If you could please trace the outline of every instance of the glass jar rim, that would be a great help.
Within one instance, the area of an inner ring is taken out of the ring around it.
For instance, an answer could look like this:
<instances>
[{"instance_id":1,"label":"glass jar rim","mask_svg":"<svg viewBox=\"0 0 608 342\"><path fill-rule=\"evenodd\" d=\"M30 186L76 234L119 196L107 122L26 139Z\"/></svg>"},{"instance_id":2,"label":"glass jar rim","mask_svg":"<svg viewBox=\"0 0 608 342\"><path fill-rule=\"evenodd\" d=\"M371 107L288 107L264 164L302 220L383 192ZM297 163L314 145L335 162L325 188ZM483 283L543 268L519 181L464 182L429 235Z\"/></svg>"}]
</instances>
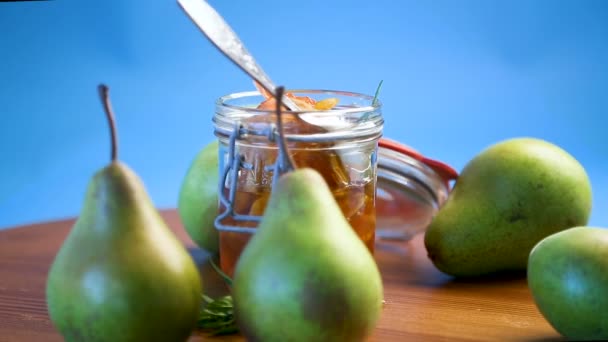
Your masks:
<instances>
[{"instance_id":1,"label":"glass jar rim","mask_svg":"<svg viewBox=\"0 0 608 342\"><path fill-rule=\"evenodd\" d=\"M382 102L373 96L356 92L322 89L286 89L284 93L301 94L305 94L309 95L316 94L337 95L352 98L358 98L370 101L370 104L366 106L324 110L315 110L315 113L334 113L338 111L345 113L368 111L374 111L380 109L382 106ZM265 114L274 113L275 109L260 109L230 104L227 101L248 97L259 96L264 97L258 90L253 90L251 91L245 91L237 92L221 96L215 102L216 106L225 107L236 110L241 110L253 113ZM312 111L300 110L302 111L290 111L290 113L298 114L301 113L308 113Z\"/></svg>"},{"instance_id":2,"label":"glass jar rim","mask_svg":"<svg viewBox=\"0 0 608 342\"><path fill-rule=\"evenodd\" d=\"M318 132L312 133L298 133L290 132L285 135L287 140L307 142L333 142L352 140L375 140L381 137L384 122L381 111L382 103L378 101L374 102L374 97L359 93L345 91L314 89L290 89L289 92L297 96L327 96L336 97L344 103L340 103L334 108L329 110L287 111L288 115L294 115L309 123L324 128ZM245 134L252 132L256 135L271 134L273 123L267 122L259 123L252 119L250 125L247 119L259 116L272 114L276 111L272 109L258 109L259 101L242 104L237 102L259 97L265 100L264 96L258 90L233 93L222 96L216 100L215 113L213 120L216 137L228 137L237 129L244 129ZM233 99L238 104L230 103ZM261 130L260 126L265 126Z\"/></svg>"}]
</instances>

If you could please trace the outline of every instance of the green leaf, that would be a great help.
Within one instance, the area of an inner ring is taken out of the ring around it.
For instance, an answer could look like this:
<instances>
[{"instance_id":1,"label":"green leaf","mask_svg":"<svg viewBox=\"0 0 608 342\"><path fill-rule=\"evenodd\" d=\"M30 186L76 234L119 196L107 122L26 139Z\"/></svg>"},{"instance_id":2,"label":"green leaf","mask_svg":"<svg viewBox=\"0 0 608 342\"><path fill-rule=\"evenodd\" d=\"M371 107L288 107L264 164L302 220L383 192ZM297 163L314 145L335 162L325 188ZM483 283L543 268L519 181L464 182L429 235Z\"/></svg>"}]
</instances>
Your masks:
<instances>
[{"instance_id":1,"label":"green leaf","mask_svg":"<svg viewBox=\"0 0 608 342\"><path fill-rule=\"evenodd\" d=\"M197 323L197 327L213 336L233 334L238 333L238 328L235 321L232 297L229 295L214 299L204 294L202 296L202 306Z\"/></svg>"},{"instance_id":2,"label":"green leaf","mask_svg":"<svg viewBox=\"0 0 608 342\"><path fill-rule=\"evenodd\" d=\"M372 105L376 105L378 101L378 97L383 83L383 80L381 80L376 90L374 97L372 101Z\"/></svg>"},{"instance_id":3,"label":"green leaf","mask_svg":"<svg viewBox=\"0 0 608 342\"><path fill-rule=\"evenodd\" d=\"M229 286L232 286L232 279L221 270L219 266L217 266L213 260L213 259L210 258L209 261L211 265L214 269L224 280Z\"/></svg>"},{"instance_id":4,"label":"green leaf","mask_svg":"<svg viewBox=\"0 0 608 342\"><path fill-rule=\"evenodd\" d=\"M383 82L383 80L381 80L375 92L374 98L373 98L372 102L372 106L375 106L378 102L378 98ZM369 117L370 113L371 112L367 112L357 121L363 121L367 119Z\"/></svg>"}]
</instances>

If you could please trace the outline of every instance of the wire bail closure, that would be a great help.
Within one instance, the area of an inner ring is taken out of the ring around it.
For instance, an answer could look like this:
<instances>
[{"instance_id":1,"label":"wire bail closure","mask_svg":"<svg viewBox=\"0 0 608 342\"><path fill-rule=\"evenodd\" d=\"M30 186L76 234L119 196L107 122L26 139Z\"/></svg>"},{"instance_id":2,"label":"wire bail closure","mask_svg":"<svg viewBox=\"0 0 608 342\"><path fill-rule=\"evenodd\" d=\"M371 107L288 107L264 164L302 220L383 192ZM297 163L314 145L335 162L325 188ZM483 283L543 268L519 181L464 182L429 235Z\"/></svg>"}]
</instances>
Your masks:
<instances>
[{"instance_id":1,"label":"wire bail closure","mask_svg":"<svg viewBox=\"0 0 608 342\"><path fill-rule=\"evenodd\" d=\"M223 224L222 221L230 217L235 222L258 223L261 221L261 216L251 215L244 215L236 213L234 207L236 196L239 171L242 169L247 170L253 170L254 165L245 162L243 155L237 153L236 146L236 141L248 135L253 136L265 136L269 142L276 142L278 135L277 129L275 124L269 124L269 127L263 130L250 130L245 128L237 121L229 138L228 162L222 173L220 182L218 184L218 194L220 203L225 209L216 218L214 222L215 228L220 231L224 231L240 233L255 233L256 228L250 227L243 227ZM277 182L279 177L286 171L282 169L281 165L285 165L282 160L284 153L281 153L281 144L277 144L279 151L276 161L273 165L264 167L264 172L273 172L272 183L272 187ZM228 180L229 184L228 198L224 192L224 188Z\"/></svg>"}]
</instances>

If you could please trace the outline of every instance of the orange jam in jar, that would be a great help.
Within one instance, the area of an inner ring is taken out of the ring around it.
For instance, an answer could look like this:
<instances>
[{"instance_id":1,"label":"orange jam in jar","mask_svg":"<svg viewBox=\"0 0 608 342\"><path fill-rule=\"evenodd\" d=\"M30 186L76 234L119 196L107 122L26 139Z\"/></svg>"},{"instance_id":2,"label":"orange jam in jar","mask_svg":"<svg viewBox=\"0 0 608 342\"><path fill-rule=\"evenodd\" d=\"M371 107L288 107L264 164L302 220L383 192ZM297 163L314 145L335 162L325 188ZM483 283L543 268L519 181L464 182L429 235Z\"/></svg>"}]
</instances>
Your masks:
<instances>
[{"instance_id":1,"label":"orange jam in jar","mask_svg":"<svg viewBox=\"0 0 608 342\"><path fill-rule=\"evenodd\" d=\"M376 196L377 160L378 141L382 133L383 123L380 104L367 95L338 91L314 90L297 90L288 93L298 104L301 111L284 111L282 119L289 152L298 168L307 167L315 169L323 176L350 225L372 253L374 249L376 222L375 200ZM273 99L267 99L258 92L244 92L224 96L217 101L214 119L215 133L220 143L219 153L220 191L223 198L220 202L220 214L216 222L220 237L220 267L231 277L239 257L254 232L264 211L270 195L275 174L275 165L278 155L276 121Z\"/></svg>"}]
</instances>

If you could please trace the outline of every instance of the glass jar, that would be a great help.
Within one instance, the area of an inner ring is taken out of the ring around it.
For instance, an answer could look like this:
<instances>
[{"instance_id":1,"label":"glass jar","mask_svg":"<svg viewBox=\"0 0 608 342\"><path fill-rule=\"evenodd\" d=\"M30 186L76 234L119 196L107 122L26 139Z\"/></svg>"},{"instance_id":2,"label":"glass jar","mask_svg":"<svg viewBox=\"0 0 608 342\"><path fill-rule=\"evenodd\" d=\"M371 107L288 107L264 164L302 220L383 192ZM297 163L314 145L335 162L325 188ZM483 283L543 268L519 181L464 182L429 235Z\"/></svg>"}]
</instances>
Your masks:
<instances>
[{"instance_id":1,"label":"glass jar","mask_svg":"<svg viewBox=\"0 0 608 342\"><path fill-rule=\"evenodd\" d=\"M315 169L323 176L345 216L357 234L372 253L374 249L376 220L375 203L378 141L382 133L383 121L380 102L367 95L340 91L316 90L288 90L295 96L307 97L318 101L329 98L336 98L339 102L333 109L304 112L284 112L283 117L284 130L290 153L298 167L309 167ZM256 91L231 94L218 99L214 116L215 134L219 138L220 214L215 222L220 236L220 266L225 273L232 277L237 260L253 233L265 209L276 173L275 167L278 151L276 143L277 132L275 128L276 116L273 109L266 110L256 108L266 99Z\"/></svg>"},{"instance_id":2,"label":"glass jar","mask_svg":"<svg viewBox=\"0 0 608 342\"><path fill-rule=\"evenodd\" d=\"M456 171L445 163L425 157L417 151L410 147L383 137L379 142L376 209L377 209L377 239L382 240L388 240L407 241L417 234L425 231L435 215L448 198L451 187L451 182L457 179L458 175Z\"/></svg>"}]
</instances>

